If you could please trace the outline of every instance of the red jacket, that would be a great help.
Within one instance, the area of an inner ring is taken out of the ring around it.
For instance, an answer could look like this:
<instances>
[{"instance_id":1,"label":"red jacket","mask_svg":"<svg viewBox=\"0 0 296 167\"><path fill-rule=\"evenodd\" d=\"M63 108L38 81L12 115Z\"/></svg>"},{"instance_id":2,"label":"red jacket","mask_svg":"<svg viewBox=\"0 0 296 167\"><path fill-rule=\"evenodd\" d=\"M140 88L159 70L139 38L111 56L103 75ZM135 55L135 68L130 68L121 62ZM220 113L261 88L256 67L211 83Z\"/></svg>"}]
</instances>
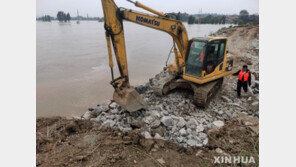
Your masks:
<instances>
[{"instance_id":1,"label":"red jacket","mask_svg":"<svg viewBox=\"0 0 296 167\"><path fill-rule=\"evenodd\" d=\"M240 81L247 82L249 78L249 72L244 72L241 70L238 75L238 78Z\"/></svg>"},{"instance_id":2,"label":"red jacket","mask_svg":"<svg viewBox=\"0 0 296 167\"><path fill-rule=\"evenodd\" d=\"M238 80L241 82L248 82L249 85L251 85L251 73L248 69L246 73L243 73L242 70L240 70L238 71L232 75L237 76L238 76Z\"/></svg>"}]
</instances>

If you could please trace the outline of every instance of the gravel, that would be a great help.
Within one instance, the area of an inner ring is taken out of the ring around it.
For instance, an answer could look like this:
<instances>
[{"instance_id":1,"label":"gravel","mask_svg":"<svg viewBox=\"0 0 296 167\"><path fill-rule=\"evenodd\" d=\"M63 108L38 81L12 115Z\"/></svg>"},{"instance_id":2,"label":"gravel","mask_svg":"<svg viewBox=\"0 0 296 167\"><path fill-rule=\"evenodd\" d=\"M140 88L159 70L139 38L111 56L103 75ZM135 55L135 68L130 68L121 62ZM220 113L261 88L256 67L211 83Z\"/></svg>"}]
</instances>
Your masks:
<instances>
[{"instance_id":1,"label":"gravel","mask_svg":"<svg viewBox=\"0 0 296 167\"><path fill-rule=\"evenodd\" d=\"M173 126L174 120L169 116L164 116L161 118L161 122L165 125L163 126L170 127L168 126Z\"/></svg>"},{"instance_id":2,"label":"gravel","mask_svg":"<svg viewBox=\"0 0 296 167\"><path fill-rule=\"evenodd\" d=\"M178 144L183 147L194 146L203 146L207 145L208 141L207 131L213 128L220 128L224 126L224 121L243 113L259 117L259 109L253 107L258 105L258 98L255 96L237 99L234 91L232 92L228 89L236 86L226 83L226 89L221 91L210 103L207 109L195 107L192 101L192 95L178 91L174 91L163 97L156 96L148 83L147 84L141 85L135 88L147 102L149 110L141 110L131 113L127 112L114 102L110 101L109 104L103 105L99 105L90 111L88 111L80 118L98 122L103 126L110 127L116 127L125 132L129 132L137 129L141 131L143 136L147 139L155 139L168 140Z\"/></svg>"},{"instance_id":3,"label":"gravel","mask_svg":"<svg viewBox=\"0 0 296 167\"><path fill-rule=\"evenodd\" d=\"M224 122L219 120L218 121L214 121L213 124L218 128L220 128L224 126Z\"/></svg>"}]
</instances>

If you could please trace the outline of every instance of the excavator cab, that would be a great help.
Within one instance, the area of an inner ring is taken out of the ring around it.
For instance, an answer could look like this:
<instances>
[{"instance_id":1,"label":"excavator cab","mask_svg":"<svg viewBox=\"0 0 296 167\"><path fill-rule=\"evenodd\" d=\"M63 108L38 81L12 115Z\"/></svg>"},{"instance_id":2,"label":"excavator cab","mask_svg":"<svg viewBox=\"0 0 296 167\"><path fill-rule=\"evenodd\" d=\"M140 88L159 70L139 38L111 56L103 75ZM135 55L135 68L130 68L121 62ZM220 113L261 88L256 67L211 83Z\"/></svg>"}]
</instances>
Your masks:
<instances>
[{"instance_id":1,"label":"excavator cab","mask_svg":"<svg viewBox=\"0 0 296 167\"><path fill-rule=\"evenodd\" d=\"M213 79L222 77L231 73L233 61L227 53L227 37L218 37L216 38L194 38L189 41L188 49L185 60L185 65L183 75L184 79L186 79L196 83L202 84L208 82Z\"/></svg>"}]
</instances>

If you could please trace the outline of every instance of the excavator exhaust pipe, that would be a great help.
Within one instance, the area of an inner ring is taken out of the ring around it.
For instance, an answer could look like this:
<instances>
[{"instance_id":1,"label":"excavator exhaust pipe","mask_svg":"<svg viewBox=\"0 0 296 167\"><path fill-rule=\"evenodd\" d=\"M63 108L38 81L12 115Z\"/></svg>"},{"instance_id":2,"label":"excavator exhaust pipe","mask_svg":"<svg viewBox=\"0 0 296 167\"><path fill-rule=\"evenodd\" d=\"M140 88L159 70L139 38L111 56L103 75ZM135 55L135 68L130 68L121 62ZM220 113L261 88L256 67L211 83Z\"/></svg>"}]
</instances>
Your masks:
<instances>
[{"instance_id":1,"label":"excavator exhaust pipe","mask_svg":"<svg viewBox=\"0 0 296 167\"><path fill-rule=\"evenodd\" d=\"M135 89L130 87L124 87L123 89L119 90L117 89L114 91L113 98L115 102L126 110L130 112L134 112L139 110L142 109L147 109L147 104L145 101Z\"/></svg>"}]
</instances>

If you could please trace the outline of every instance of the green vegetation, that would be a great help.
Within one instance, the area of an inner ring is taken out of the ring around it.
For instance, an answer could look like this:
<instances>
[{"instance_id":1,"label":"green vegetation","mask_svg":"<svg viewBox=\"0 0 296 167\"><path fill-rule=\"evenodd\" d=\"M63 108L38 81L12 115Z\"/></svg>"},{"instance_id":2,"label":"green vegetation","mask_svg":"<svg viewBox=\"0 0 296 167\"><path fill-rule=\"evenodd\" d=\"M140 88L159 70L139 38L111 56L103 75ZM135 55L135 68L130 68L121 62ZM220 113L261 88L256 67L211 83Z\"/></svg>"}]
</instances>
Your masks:
<instances>
[{"instance_id":1,"label":"green vegetation","mask_svg":"<svg viewBox=\"0 0 296 167\"><path fill-rule=\"evenodd\" d=\"M36 18L37 21L42 21L49 22L53 20L59 20L60 22L64 22L65 18L67 21L74 20L78 20L82 21L80 20L87 21L93 21L104 22L104 18L102 17L87 17L89 18L81 16L75 17L71 17L70 14L64 14L66 13L62 14L61 13L57 15L59 18L60 19L52 17L48 15L45 15L41 17Z\"/></svg>"},{"instance_id":2,"label":"green vegetation","mask_svg":"<svg viewBox=\"0 0 296 167\"><path fill-rule=\"evenodd\" d=\"M69 13L67 13L66 18L67 21L70 21L71 19L71 17Z\"/></svg>"},{"instance_id":3,"label":"green vegetation","mask_svg":"<svg viewBox=\"0 0 296 167\"><path fill-rule=\"evenodd\" d=\"M194 24L195 22L195 17L191 15L190 15L188 20L188 24Z\"/></svg>"},{"instance_id":4,"label":"green vegetation","mask_svg":"<svg viewBox=\"0 0 296 167\"><path fill-rule=\"evenodd\" d=\"M59 11L57 14L57 20L59 20L59 22L69 22L71 19L71 17L69 13L67 13L67 14L62 11Z\"/></svg>"},{"instance_id":5,"label":"green vegetation","mask_svg":"<svg viewBox=\"0 0 296 167\"><path fill-rule=\"evenodd\" d=\"M189 18L189 14L185 13L177 12L179 13L172 12L170 13L166 13L167 15L175 19L183 22L187 22Z\"/></svg>"},{"instance_id":6,"label":"green vegetation","mask_svg":"<svg viewBox=\"0 0 296 167\"><path fill-rule=\"evenodd\" d=\"M188 24L225 24L226 22L226 16L224 15L218 16L220 15L216 16L208 15L204 17L200 17L198 16L196 17L192 15L190 15L188 20Z\"/></svg>"},{"instance_id":7,"label":"green vegetation","mask_svg":"<svg viewBox=\"0 0 296 167\"><path fill-rule=\"evenodd\" d=\"M237 20L236 21L237 24L240 25L244 25L250 23L259 23L259 16L257 15L249 15L249 12L246 10L241 10L239 14L239 16Z\"/></svg>"},{"instance_id":8,"label":"green vegetation","mask_svg":"<svg viewBox=\"0 0 296 167\"><path fill-rule=\"evenodd\" d=\"M227 15L222 15L214 13L210 14L196 14L190 15L186 13L177 12L167 13L166 13L168 16L181 21L183 22L187 22L189 24L236 24L240 25L251 24L258 24L259 22L259 15L254 14L252 15L251 16L247 10L241 10L239 14ZM37 20L49 22L53 20L58 20L61 22L67 22L71 20L83 20L92 21L90 20L96 21L103 22L105 18L101 17L85 17L81 16L71 17L69 13L64 13L63 11L59 11L56 18L46 15L35 19L37 19Z\"/></svg>"},{"instance_id":9,"label":"green vegetation","mask_svg":"<svg viewBox=\"0 0 296 167\"><path fill-rule=\"evenodd\" d=\"M243 20L239 20L238 23L239 26L244 25L245 25L245 22Z\"/></svg>"},{"instance_id":10,"label":"green vegetation","mask_svg":"<svg viewBox=\"0 0 296 167\"><path fill-rule=\"evenodd\" d=\"M202 24L225 24L226 22L226 16L222 15L224 16L215 16L209 15L203 18L201 18L195 23Z\"/></svg>"},{"instance_id":11,"label":"green vegetation","mask_svg":"<svg viewBox=\"0 0 296 167\"><path fill-rule=\"evenodd\" d=\"M185 19L186 22L188 22L188 24L236 24L240 25L251 24L258 24L259 22L259 15L254 14L252 15L251 16L247 10L243 10L241 11L240 11L239 15L228 15L210 14L199 14L189 15L188 17L184 17L187 16L183 13L178 12L177 18L180 18L177 20L185 21L181 19L187 18L187 20Z\"/></svg>"},{"instance_id":12,"label":"green vegetation","mask_svg":"<svg viewBox=\"0 0 296 167\"><path fill-rule=\"evenodd\" d=\"M42 16L39 20L46 22L51 22L51 18L52 19L49 15L46 15Z\"/></svg>"}]
</instances>

